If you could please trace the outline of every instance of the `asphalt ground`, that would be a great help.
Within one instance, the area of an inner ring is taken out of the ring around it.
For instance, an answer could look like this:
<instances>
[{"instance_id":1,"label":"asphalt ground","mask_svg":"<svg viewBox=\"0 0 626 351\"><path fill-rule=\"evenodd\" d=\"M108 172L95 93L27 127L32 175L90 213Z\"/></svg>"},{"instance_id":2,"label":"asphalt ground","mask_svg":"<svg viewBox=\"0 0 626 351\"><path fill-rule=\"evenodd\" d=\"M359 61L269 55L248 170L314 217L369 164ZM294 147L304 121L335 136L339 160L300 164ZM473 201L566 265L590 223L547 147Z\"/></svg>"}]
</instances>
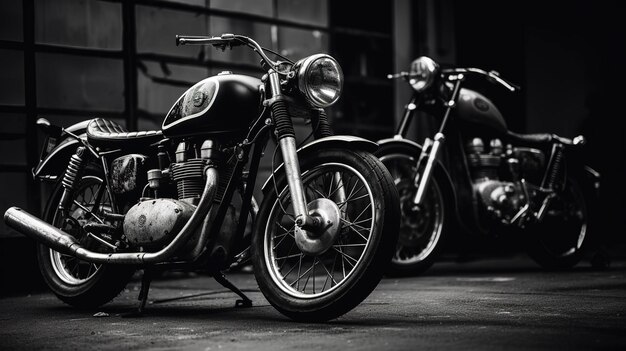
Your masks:
<instances>
[{"instance_id":1,"label":"asphalt ground","mask_svg":"<svg viewBox=\"0 0 626 351\"><path fill-rule=\"evenodd\" d=\"M229 278L247 293L254 303L253 308L234 308L236 297L207 276L190 274L166 274L153 283L146 311L141 317L127 317L138 305L139 280L133 280L118 298L97 310L78 310L65 305L48 292L0 298L0 350L60 349L65 350L237 350L242 349L265 350L340 350L352 349L375 350L461 349L497 350L507 349L626 349L626 260L614 261L608 270L595 270L584 263L567 272L544 272L523 255L515 258L482 260L466 263L440 262L423 276L399 279L385 278L378 287L360 306L337 320L321 324L296 323L285 318L270 305L258 290L253 275L248 273L234 273Z\"/></svg>"}]
</instances>

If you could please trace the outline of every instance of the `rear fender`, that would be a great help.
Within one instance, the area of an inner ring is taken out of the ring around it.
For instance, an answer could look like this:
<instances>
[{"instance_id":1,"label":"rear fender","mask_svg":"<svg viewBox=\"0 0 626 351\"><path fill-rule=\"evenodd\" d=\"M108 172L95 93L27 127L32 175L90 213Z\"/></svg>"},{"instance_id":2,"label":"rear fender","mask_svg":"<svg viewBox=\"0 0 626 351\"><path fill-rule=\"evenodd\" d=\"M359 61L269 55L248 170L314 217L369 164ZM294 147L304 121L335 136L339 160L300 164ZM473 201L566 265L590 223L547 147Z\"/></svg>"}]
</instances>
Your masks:
<instances>
[{"instance_id":1,"label":"rear fender","mask_svg":"<svg viewBox=\"0 0 626 351\"><path fill-rule=\"evenodd\" d=\"M60 141L44 158L40 160L37 166L32 169L32 174L34 179L47 180L55 180L62 175L68 164L70 158L74 153L79 145L79 141L69 134L64 132L61 136ZM72 133L82 139L86 139L86 131L89 120L72 125L64 130Z\"/></svg>"}]
</instances>

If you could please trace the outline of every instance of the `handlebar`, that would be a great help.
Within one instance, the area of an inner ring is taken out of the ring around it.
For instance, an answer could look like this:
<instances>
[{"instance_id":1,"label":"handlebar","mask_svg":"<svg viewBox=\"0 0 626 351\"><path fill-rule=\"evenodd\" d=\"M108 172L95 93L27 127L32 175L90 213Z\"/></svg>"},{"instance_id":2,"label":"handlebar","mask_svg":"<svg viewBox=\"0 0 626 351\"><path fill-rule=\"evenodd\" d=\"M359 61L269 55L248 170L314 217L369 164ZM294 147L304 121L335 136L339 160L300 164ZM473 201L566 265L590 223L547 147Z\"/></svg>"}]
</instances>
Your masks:
<instances>
[{"instance_id":1,"label":"handlebar","mask_svg":"<svg viewBox=\"0 0 626 351\"><path fill-rule=\"evenodd\" d=\"M454 68L450 69L445 69L441 70L442 74L446 75L461 74L476 74L485 76L487 80L493 83L498 83L503 86L507 89L512 92L519 91L521 87L500 77L496 71L490 71L488 72L481 69L475 68ZM393 79L402 78L406 80L411 79L411 74L408 72L401 72L393 74L388 74L387 77L389 79Z\"/></svg>"},{"instance_id":2,"label":"handlebar","mask_svg":"<svg viewBox=\"0 0 626 351\"><path fill-rule=\"evenodd\" d=\"M481 69L475 68L454 68L450 69L443 69L442 73L447 75L456 74L476 74L481 75L486 77L488 81L498 83L503 86L510 91L513 92L520 90L520 86L517 85L504 79L499 76L498 72L494 71L490 71L488 72Z\"/></svg>"},{"instance_id":3,"label":"handlebar","mask_svg":"<svg viewBox=\"0 0 626 351\"><path fill-rule=\"evenodd\" d=\"M245 36L226 33L219 36L198 36L176 35L176 45L211 45L219 49L223 50L237 46L245 45L253 49L269 67L277 71L278 69L279 63L272 60L267 56L261 46L257 42L250 38Z\"/></svg>"}]
</instances>

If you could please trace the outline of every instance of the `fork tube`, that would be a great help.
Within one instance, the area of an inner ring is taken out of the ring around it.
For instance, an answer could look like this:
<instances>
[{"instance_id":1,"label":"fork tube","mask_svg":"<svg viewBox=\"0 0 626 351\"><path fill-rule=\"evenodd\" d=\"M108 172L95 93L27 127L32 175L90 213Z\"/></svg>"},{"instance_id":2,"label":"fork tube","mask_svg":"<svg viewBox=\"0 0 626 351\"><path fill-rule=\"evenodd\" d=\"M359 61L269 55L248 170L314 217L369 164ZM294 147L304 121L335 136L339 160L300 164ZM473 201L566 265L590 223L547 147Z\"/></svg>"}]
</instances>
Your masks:
<instances>
[{"instance_id":1,"label":"fork tube","mask_svg":"<svg viewBox=\"0 0 626 351\"><path fill-rule=\"evenodd\" d=\"M423 172L418 172L417 189L413 202L416 205L420 205L422 202L428 186L432 177L432 173L434 169L434 165L437 159L438 159L438 155L445 139L444 135L441 133L437 133L434 138L434 142L430 145L430 149L428 154L428 158L425 166Z\"/></svg>"},{"instance_id":2,"label":"fork tube","mask_svg":"<svg viewBox=\"0 0 626 351\"><path fill-rule=\"evenodd\" d=\"M413 202L416 205L420 205L422 202L431 179L435 163L437 161L440 150L445 140L445 136L443 133L446 126L452 110L456 106L461 84L464 79L464 75L460 74L458 76L448 78L456 81L449 101L445 103L446 109L443 119L438 131L435 135L434 140L430 146L430 149L425 148L420 156L420 160L418 162L418 167L415 179L415 185L417 189ZM426 152L428 152L428 157L422 170L422 158L425 157Z\"/></svg>"},{"instance_id":3,"label":"fork tube","mask_svg":"<svg viewBox=\"0 0 626 351\"><path fill-rule=\"evenodd\" d=\"M315 218L309 215L301 174L297 152L295 135L292 122L287 111L286 104L282 97L279 74L272 70L268 73L272 96L271 101L272 116L275 124L279 145L283 159L284 167L295 214L295 223L300 227L309 227L316 226Z\"/></svg>"},{"instance_id":4,"label":"fork tube","mask_svg":"<svg viewBox=\"0 0 626 351\"><path fill-rule=\"evenodd\" d=\"M417 107L417 96L414 94L409 104L405 106L404 115L398 128L394 136L394 139L401 139L405 138L408 128L411 122L415 111Z\"/></svg>"}]
</instances>

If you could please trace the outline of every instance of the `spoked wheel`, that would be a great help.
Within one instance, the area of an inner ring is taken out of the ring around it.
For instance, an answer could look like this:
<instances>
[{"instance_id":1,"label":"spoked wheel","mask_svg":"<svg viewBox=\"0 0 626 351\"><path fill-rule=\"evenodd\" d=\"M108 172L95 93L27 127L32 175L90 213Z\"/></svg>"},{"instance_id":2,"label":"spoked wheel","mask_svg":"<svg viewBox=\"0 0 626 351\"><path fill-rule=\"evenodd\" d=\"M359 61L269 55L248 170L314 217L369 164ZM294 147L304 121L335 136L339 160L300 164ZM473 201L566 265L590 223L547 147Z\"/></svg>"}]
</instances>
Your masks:
<instances>
[{"instance_id":1,"label":"spoked wheel","mask_svg":"<svg viewBox=\"0 0 626 351\"><path fill-rule=\"evenodd\" d=\"M40 269L45 280L54 293L62 300L67 303L78 307L97 307L113 299L123 289L135 270L125 266L109 266L87 262L70 255L60 253L45 246L38 244L38 258ZM101 176L93 171L82 177L74 193L71 205L66 216L57 208L63 188L59 185L49 200L45 216L46 220L76 238L85 247L96 252L111 252L111 249L85 232L82 227L89 222L107 223L102 219L101 213L105 210L110 212L112 207L111 197L102 180Z\"/></svg>"},{"instance_id":2,"label":"spoked wheel","mask_svg":"<svg viewBox=\"0 0 626 351\"><path fill-rule=\"evenodd\" d=\"M587 204L582 190L576 181L568 178L565 189L552 201L542 222L536 224L529 228L533 235L529 250L530 256L542 267L548 269L562 269L571 268L583 258L584 250L590 241L589 220Z\"/></svg>"},{"instance_id":3,"label":"spoked wheel","mask_svg":"<svg viewBox=\"0 0 626 351\"><path fill-rule=\"evenodd\" d=\"M358 305L378 284L397 240L398 208L396 191L389 175L378 160L368 153L339 150L323 150L315 158L303 160L301 166L303 183L310 213L319 213L328 225L316 233L303 234L295 227L293 206L284 179L278 181L279 196L274 192L266 196L260 210L253 243L255 274L261 290L271 304L284 314L296 320L309 321L323 321L338 317Z\"/></svg>"},{"instance_id":4,"label":"spoked wheel","mask_svg":"<svg viewBox=\"0 0 626 351\"><path fill-rule=\"evenodd\" d=\"M76 237L80 236L81 227L89 221L89 214L94 206L96 201L97 193L102 183L101 179L94 176L88 176L83 178L74 199L74 203L71 207L68 213L72 220L68 220L57 209L53 220L53 224ZM72 256L49 249L53 269L58 276L64 283L72 285L79 285L87 281L97 274L103 265L84 261ZM101 208L107 207L110 212L111 204L110 195L106 192L101 195Z\"/></svg>"},{"instance_id":5,"label":"spoked wheel","mask_svg":"<svg viewBox=\"0 0 626 351\"><path fill-rule=\"evenodd\" d=\"M416 158L404 153L390 153L381 155L380 159L390 172L398 189L402 216L400 228L400 234L397 247L387 274L395 276L412 275L422 273L430 267L441 252L444 243L445 205L437 178L431 179L423 205L417 208L413 203L416 189L413 183L413 178L415 174Z\"/></svg>"}]
</instances>

